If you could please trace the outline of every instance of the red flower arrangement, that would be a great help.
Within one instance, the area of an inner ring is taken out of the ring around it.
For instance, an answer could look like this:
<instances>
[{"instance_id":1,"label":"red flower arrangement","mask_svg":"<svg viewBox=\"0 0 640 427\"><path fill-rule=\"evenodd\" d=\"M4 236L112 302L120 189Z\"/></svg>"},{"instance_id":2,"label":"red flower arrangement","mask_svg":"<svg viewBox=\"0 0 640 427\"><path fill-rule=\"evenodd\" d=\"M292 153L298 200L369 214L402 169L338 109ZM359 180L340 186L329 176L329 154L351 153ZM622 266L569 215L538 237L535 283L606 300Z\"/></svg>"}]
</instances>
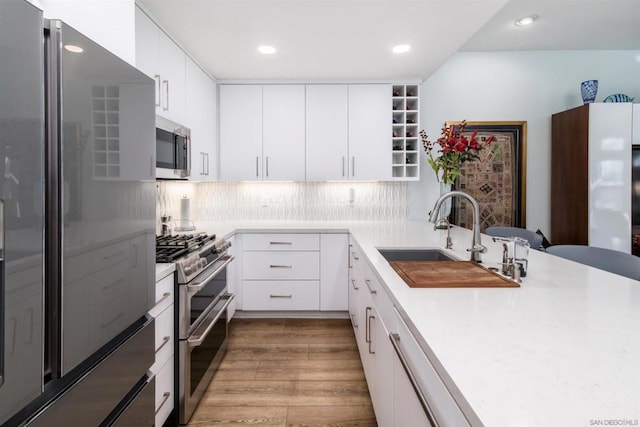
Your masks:
<instances>
[{"instance_id":1,"label":"red flower arrangement","mask_svg":"<svg viewBox=\"0 0 640 427\"><path fill-rule=\"evenodd\" d=\"M424 149L427 154L427 160L434 171L439 180L447 184L453 184L456 178L461 174L460 168L463 163L470 161L478 160L480 151L481 151L491 144L495 138L494 134L481 141L477 138L477 131L473 131L469 136L464 135L467 124L464 120L460 125L449 125L442 128L442 136L437 139L435 143L429 140L425 131L421 129L420 134ZM433 153L436 143L440 146L440 156L434 157Z\"/></svg>"}]
</instances>

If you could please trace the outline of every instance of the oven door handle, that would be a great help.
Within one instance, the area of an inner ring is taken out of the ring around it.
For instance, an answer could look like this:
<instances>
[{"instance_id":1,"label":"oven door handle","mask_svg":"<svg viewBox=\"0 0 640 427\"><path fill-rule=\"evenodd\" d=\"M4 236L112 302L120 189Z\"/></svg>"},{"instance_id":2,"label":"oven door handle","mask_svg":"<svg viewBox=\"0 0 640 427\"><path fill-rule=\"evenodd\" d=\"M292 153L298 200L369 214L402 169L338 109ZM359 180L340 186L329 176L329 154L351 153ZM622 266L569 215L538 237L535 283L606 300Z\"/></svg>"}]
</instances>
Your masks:
<instances>
[{"instance_id":1,"label":"oven door handle","mask_svg":"<svg viewBox=\"0 0 640 427\"><path fill-rule=\"evenodd\" d=\"M204 280L198 284L194 285L186 285L187 291L190 294L199 292L202 289L210 282L225 268L226 268L229 263L236 258L232 255L227 255L228 258L224 261L222 265L213 272Z\"/></svg>"},{"instance_id":2,"label":"oven door handle","mask_svg":"<svg viewBox=\"0 0 640 427\"><path fill-rule=\"evenodd\" d=\"M195 338L189 338L187 341L189 348L196 347L202 345L207 336L217 322L224 313L227 308L236 296L233 294L227 294L220 298L227 299L222 308L219 310L217 315L213 319L206 327L203 333Z\"/></svg>"}]
</instances>

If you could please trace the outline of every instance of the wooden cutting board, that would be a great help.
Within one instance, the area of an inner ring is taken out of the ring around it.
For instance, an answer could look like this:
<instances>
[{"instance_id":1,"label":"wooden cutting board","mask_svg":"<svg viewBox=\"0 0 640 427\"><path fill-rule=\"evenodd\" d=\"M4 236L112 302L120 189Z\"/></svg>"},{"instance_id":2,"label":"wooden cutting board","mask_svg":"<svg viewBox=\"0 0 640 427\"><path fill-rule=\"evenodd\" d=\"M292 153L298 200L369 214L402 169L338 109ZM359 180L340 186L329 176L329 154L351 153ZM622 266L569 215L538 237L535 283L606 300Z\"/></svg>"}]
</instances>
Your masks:
<instances>
[{"instance_id":1,"label":"wooden cutting board","mask_svg":"<svg viewBox=\"0 0 640 427\"><path fill-rule=\"evenodd\" d=\"M395 261L389 263L406 283L413 288L441 288L460 287L475 288L498 287L521 287L517 283L483 267L475 262L467 261Z\"/></svg>"}]
</instances>

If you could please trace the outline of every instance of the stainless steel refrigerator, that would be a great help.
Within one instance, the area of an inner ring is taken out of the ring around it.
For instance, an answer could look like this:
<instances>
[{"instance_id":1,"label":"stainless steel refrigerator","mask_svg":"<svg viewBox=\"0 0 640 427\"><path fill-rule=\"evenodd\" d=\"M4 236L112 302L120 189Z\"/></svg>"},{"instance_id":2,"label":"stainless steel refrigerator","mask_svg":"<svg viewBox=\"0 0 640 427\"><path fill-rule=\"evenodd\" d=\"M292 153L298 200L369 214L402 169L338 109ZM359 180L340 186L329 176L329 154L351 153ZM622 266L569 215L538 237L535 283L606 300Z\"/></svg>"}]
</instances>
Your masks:
<instances>
[{"instance_id":1,"label":"stainless steel refrigerator","mask_svg":"<svg viewBox=\"0 0 640 427\"><path fill-rule=\"evenodd\" d=\"M0 0L0 218L0 425L153 425L153 379L146 374L154 359L154 325L145 314L154 302L155 175L154 81L60 21L45 21L41 11L25 0Z\"/></svg>"}]
</instances>

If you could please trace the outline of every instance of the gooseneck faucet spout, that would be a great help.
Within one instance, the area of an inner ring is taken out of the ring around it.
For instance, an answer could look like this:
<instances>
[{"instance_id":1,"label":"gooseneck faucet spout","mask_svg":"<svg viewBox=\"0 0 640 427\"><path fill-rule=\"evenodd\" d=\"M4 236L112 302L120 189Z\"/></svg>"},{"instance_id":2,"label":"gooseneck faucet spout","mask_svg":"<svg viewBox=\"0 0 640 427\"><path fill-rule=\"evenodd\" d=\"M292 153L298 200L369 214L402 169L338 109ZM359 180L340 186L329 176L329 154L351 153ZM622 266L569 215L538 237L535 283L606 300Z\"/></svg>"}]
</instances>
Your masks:
<instances>
[{"instance_id":1,"label":"gooseneck faucet spout","mask_svg":"<svg viewBox=\"0 0 640 427\"><path fill-rule=\"evenodd\" d=\"M476 200L471 196L461 191L451 191L440 196L437 200L429 216L429 221L435 224L437 220L439 211L444 201L449 198L457 197L461 197L467 200L471 203L473 211L473 219L472 232L473 234L471 246L467 251L471 252L471 261L481 262L481 253L485 253L488 249L481 244L480 221L480 217L479 206Z\"/></svg>"}]
</instances>

